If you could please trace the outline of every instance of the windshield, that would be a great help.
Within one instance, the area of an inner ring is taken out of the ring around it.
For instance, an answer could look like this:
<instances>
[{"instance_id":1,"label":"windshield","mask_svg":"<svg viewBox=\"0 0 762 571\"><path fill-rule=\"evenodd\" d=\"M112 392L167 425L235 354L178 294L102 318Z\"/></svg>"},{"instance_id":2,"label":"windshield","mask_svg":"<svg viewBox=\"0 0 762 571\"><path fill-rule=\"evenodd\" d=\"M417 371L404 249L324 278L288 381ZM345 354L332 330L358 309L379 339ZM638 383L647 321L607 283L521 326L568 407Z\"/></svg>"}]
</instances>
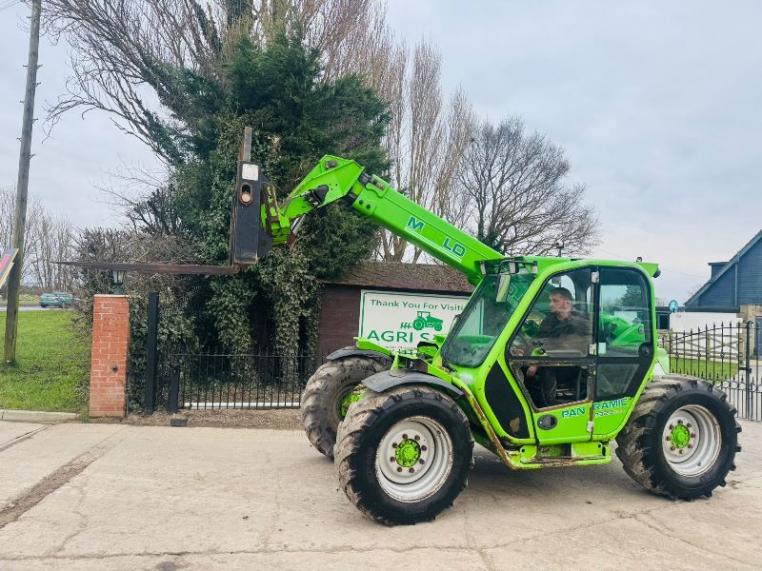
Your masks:
<instances>
[{"instance_id":1,"label":"windshield","mask_svg":"<svg viewBox=\"0 0 762 571\"><path fill-rule=\"evenodd\" d=\"M531 274L503 274L487 275L482 281L455 325L447 337L442 349L442 357L445 362L468 367L474 367L481 364L492 347L529 287L535 276Z\"/></svg>"}]
</instances>

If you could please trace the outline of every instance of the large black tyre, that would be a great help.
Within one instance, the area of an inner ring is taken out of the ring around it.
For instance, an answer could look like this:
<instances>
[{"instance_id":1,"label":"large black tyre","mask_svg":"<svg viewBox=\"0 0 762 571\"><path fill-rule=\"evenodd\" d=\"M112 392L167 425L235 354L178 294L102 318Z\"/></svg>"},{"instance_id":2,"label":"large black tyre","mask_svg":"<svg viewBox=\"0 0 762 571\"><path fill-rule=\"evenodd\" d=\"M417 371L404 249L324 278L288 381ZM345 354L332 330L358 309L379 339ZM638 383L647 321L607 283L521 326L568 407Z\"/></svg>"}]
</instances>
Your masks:
<instances>
[{"instance_id":1,"label":"large black tyre","mask_svg":"<svg viewBox=\"0 0 762 571\"><path fill-rule=\"evenodd\" d=\"M359 402L352 404L344 421L339 428L336 447L336 461L340 485L352 503L368 517L386 525L409 524L432 520L452 503L467 484L468 473L473 465L473 440L466 415L451 398L431 388L423 386L406 386L383 393L368 392ZM407 457L399 452L418 446L418 456Z\"/></svg>"},{"instance_id":2,"label":"large black tyre","mask_svg":"<svg viewBox=\"0 0 762 571\"><path fill-rule=\"evenodd\" d=\"M728 472L735 469L734 458L739 449L737 435L742 429L735 419L735 409L728 404L725 394L700 379L675 375L670 375L653 382L647 386L626 427L617 437L617 454L629 476L653 493L671 498L688 500L703 496L710 496L717 486L724 486Z\"/></svg>"},{"instance_id":3,"label":"large black tyre","mask_svg":"<svg viewBox=\"0 0 762 571\"><path fill-rule=\"evenodd\" d=\"M342 419L339 408L343 399L364 379L389 367L382 359L376 359L366 356L350 356L327 362L317 369L308 381L302 396L301 413L302 422L308 439L317 450L329 458L333 458L333 453L337 429Z\"/></svg>"}]
</instances>

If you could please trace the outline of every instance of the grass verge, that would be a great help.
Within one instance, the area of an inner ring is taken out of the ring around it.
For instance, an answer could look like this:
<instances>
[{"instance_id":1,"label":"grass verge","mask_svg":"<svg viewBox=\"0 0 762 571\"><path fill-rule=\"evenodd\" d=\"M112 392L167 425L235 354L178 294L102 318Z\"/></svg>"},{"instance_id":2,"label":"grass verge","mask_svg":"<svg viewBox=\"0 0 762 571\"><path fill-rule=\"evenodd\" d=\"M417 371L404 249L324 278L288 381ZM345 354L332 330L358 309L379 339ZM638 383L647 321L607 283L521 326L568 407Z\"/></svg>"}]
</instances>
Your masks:
<instances>
[{"instance_id":1,"label":"grass verge","mask_svg":"<svg viewBox=\"0 0 762 571\"><path fill-rule=\"evenodd\" d=\"M86 389L89 372L89 336L80 331L73 321L76 314L70 311L56 310L41 311L23 311L19 313L17 348L17 362L12 365L0 364L0 408L49 411L84 412L86 403ZM6 317L3 311L0 315L0 351L4 345Z\"/></svg>"},{"instance_id":2,"label":"grass verge","mask_svg":"<svg viewBox=\"0 0 762 571\"><path fill-rule=\"evenodd\" d=\"M673 355L670 359L670 372L689 375L713 381L719 381L734 378L738 372L738 363L726 361L711 361L694 359L676 358Z\"/></svg>"}]
</instances>

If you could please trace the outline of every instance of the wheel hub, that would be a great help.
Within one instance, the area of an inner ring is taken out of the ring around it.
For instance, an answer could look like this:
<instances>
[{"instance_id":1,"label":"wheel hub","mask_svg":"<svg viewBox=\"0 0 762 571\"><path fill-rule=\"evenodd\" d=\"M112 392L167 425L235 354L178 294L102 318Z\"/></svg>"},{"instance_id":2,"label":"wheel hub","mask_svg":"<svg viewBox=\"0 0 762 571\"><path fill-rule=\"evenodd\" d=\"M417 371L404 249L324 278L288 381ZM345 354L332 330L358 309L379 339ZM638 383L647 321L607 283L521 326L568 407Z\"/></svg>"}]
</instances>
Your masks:
<instances>
[{"instance_id":1,"label":"wheel hub","mask_svg":"<svg viewBox=\"0 0 762 571\"><path fill-rule=\"evenodd\" d=\"M417 464L421 456L421 448L417 441L412 439L406 439L397 445L395 453L396 462L404 468L409 468Z\"/></svg>"},{"instance_id":2,"label":"wheel hub","mask_svg":"<svg viewBox=\"0 0 762 571\"><path fill-rule=\"evenodd\" d=\"M679 423L673 427L671 435L671 440L673 444L676 448L681 449L685 448L689 445L691 438L690 430L683 424Z\"/></svg>"},{"instance_id":3,"label":"wheel hub","mask_svg":"<svg viewBox=\"0 0 762 571\"><path fill-rule=\"evenodd\" d=\"M664 427L662 439L664 457L672 470L683 476L695 477L704 473L712 467L719 456L722 438L719 424L713 414L706 408L700 405L691 404L683 406L672 413Z\"/></svg>"},{"instance_id":4,"label":"wheel hub","mask_svg":"<svg viewBox=\"0 0 762 571\"><path fill-rule=\"evenodd\" d=\"M407 418L393 425L381 439L377 448L375 467L379 484L388 495L402 502L416 502L432 495L442 486L452 468L453 458L453 445L447 431L436 421L428 417L417 416Z\"/></svg>"},{"instance_id":5,"label":"wheel hub","mask_svg":"<svg viewBox=\"0 0 762 571\"><path fill-rule=\"evenodd\" d=\"M346 417L350 405L358 401L362 398L362 393L356 389L351 391L339 399L339 419L342 420Z\"/></svg>"}]
</instances>

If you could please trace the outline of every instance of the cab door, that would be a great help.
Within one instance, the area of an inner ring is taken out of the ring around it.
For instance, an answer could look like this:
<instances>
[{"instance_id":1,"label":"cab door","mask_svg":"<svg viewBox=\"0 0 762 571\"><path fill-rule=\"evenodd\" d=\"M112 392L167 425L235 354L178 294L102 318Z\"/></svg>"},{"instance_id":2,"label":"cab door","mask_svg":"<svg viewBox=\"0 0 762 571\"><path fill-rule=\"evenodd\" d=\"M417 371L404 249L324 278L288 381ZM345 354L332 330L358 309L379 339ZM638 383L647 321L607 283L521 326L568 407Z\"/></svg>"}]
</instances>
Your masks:
<instances>
[{"instance_id":1,"label":"cab door","mask_svg":"<svg viewBox=\"0 0 762 571\"><path fill-rule=\"evenodd\" d=\"M518 381L530 406L535 433L540 444L549 444L590 440L594 385L596 372L595 347L595 268L588 267L555 274L547 280L508 346L506 358L514 378Z\"/></svg>"},{"instance_id":2,"label":"cab door","mask_svg":"<svg viewBox=\"0 0 762 571\"><path fill-rule=\"evenodd\" d=\"M597 320L597 376L593 405L594 435L606 435L619 429L625 420L626 414L655 357L655 343L652 317L650 283L639 270L627 268L601 267L599 273L598 313Z\"/></svg>"}]
</instances>

